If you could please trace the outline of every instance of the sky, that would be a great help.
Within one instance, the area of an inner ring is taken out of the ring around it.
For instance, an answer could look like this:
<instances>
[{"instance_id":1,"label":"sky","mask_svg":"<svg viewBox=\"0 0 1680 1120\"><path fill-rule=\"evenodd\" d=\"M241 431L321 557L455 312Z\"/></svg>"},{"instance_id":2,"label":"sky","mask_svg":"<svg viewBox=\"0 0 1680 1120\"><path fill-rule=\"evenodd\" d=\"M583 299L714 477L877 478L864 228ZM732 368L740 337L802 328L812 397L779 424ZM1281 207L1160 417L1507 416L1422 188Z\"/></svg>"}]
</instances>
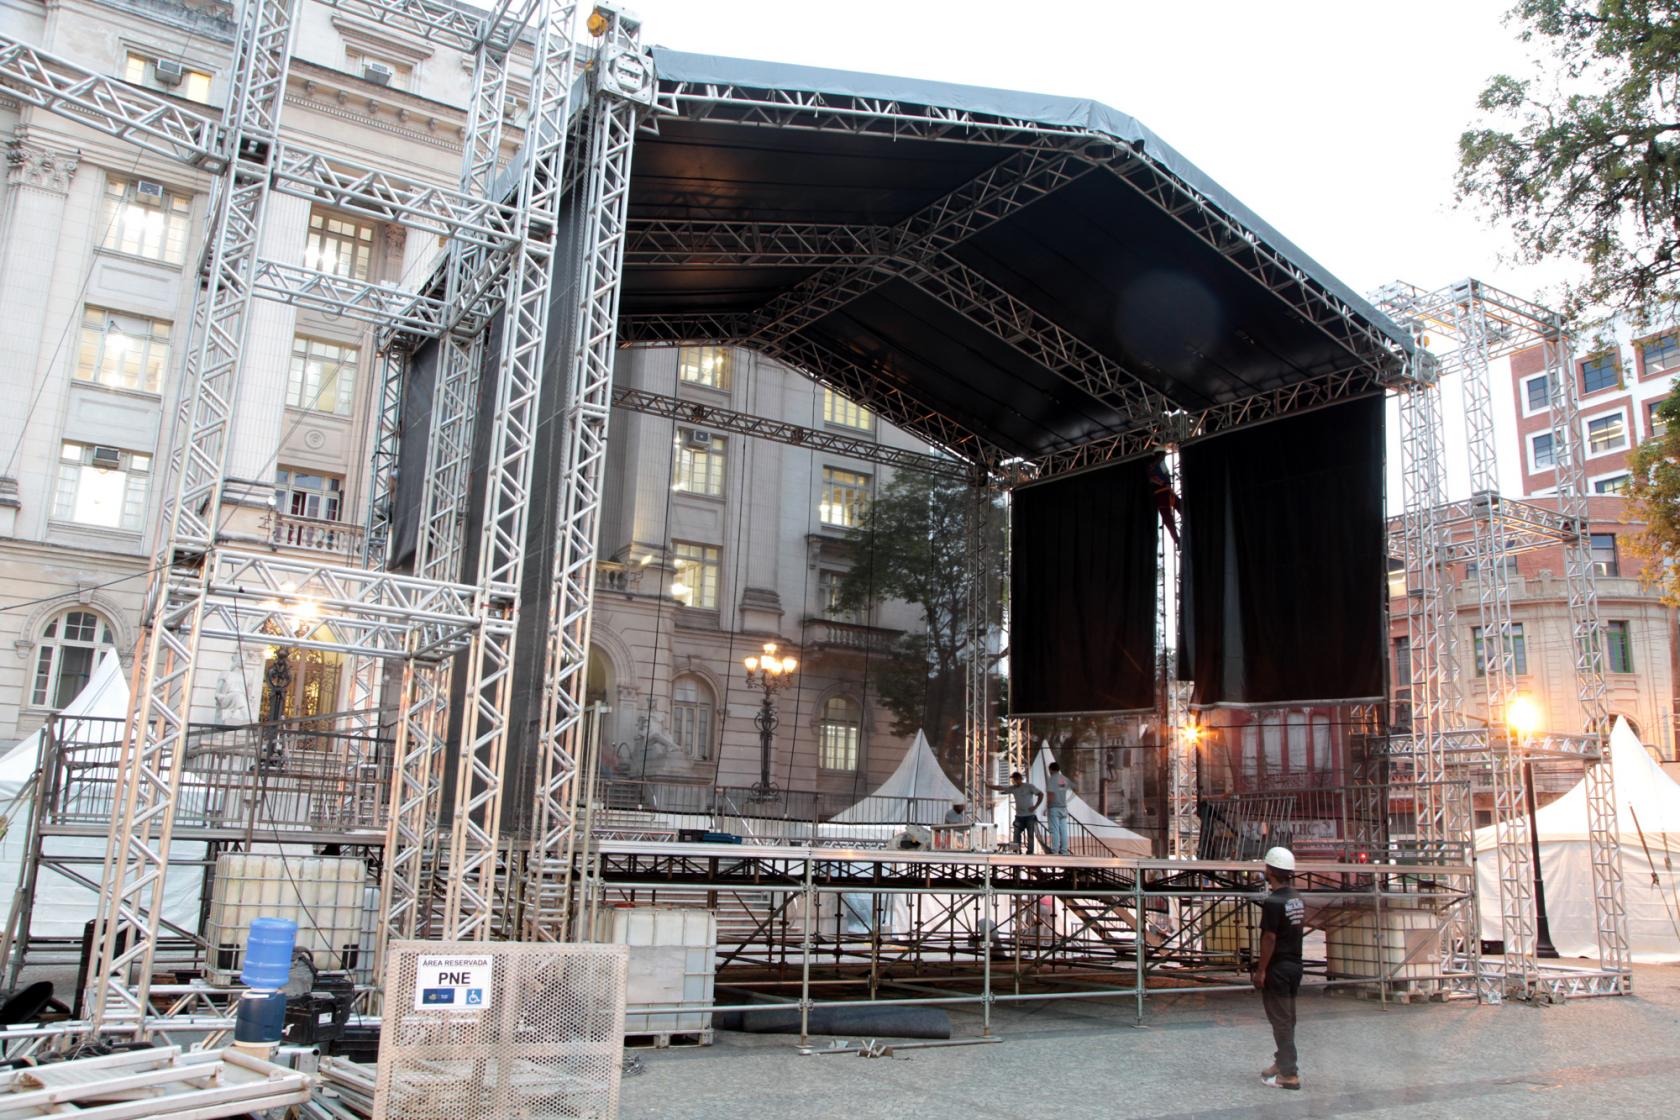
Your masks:
<instances>
[{"instance_id":1,"label":"sky","mask_svg":"<svg viewBox=\"0 0 1680 1120\"><path fill-rule=\"evenodd\" d=\"M643 20L644 42L678 49L1092 98L1136 117L1352 288L1363 293L1398 278L1432 289L1470 275L1542 302L1561 272L1515 265L1505 235L1474 210L1454 205L1457 137L1475 116L1475 98L1494 72L1526 72L1526 49L1502 19L1512 0L1413 0L1405 5L1356 0L1212 0L1007 3L996 0L837 0L640 0L629 5ZM1509 423L1511 389L1502 362L1493 371L1496 414ZM1449 448L1463 448L1456 385L1446 396ZM1455 495L1468 486L1464 458L1449 456L1449 490ZM1501 476L1509 493L1518 476L1514 440ZM1391 426L1390 506L1399 501L1397 461Z\"/></svg>"}]
</instances>

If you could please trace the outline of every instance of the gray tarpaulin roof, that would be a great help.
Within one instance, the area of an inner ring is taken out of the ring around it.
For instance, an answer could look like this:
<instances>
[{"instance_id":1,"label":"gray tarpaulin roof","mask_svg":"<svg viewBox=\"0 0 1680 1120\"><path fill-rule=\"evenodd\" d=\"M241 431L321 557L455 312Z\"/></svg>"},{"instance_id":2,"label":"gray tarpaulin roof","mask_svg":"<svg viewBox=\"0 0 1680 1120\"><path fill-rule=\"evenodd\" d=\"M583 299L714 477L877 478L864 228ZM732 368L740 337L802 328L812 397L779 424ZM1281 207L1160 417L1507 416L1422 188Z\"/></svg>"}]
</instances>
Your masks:
<instances>
[{"instance_id":1,"label":"gray tarpaulin roof","mask_svg":"<svg viewBox=\"0 0 1680 1120\"><path fill-rule=\"evenodd\" d=\"M1130 149L1145 172L1129 178L1102 162L945 249L934 275L899 263L799 330L793 340L865 374L903 399L947 417L1005 454L1036 458L1137 427L1140 412L1114 395L1095 391L1019 336L1020 311L1076 342L1084 368L1108 363L1174 407L1197 413L1363 365L1391 374L1411 344L1407 334L1132 117L1094 101L654 49L661 94L677 108L637 139L631 186L632 250L636 223L789 223L881 229L899 224L1032 144L1073 151ZM642 343L706 333L655 322L672 316L749 325L770 301L811 280L822 266L790 260L685 260L630 252L626 260L622 338ZM1193 227L1208 212L1227 217L1328 302L1340 302L1365 341L1334 337L1280 287L1239 264L1245 246L1221 246ZM919 107L1006 122L983 136L959 126L935 137L928 130L857 127L861 99L864 115ZM813 102L845 108L845 113L777 111L779 105L810 107ZM989 295L965 308L979 281ZM1000 292L1017 310L1000 316ZM954 298L950 267L962 281Z\"/></svg>"}]
</instances>

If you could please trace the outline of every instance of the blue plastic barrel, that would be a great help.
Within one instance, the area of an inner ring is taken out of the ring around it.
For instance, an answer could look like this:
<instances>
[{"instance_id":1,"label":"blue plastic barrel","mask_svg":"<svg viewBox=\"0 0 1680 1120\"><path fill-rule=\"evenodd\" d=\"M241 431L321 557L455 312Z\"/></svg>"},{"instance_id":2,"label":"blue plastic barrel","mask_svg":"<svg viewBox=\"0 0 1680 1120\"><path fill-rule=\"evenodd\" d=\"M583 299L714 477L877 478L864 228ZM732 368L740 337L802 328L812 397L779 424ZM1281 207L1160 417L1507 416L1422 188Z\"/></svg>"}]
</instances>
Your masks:
<instances>
[{"instance_id":1,"label":"blue plastic barrel","mask_svg":"<svg viewBox=\"0 0 1680 1120\"><path fill-rule=\"evenodd\" d=\"M294 947L296 943L297 925L294 920L268 917L259 917L252 920L248 936L241 980L252 989L278 989L285 985L289 977Z\"/></svg>"}]
</instances>

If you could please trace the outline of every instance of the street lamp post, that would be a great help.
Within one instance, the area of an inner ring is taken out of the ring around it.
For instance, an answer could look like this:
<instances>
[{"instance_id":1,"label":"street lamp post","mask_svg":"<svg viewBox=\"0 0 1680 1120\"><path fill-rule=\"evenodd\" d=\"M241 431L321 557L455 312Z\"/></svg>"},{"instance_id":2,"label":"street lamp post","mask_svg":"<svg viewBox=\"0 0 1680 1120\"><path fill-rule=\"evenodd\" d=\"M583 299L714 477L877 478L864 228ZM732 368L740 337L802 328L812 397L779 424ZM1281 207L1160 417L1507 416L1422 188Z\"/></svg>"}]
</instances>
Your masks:
<instances>
[{"instance_id":1,"label":"street lamp post","mask_svg":"<svg viewBox=\"0 0 1680 1120\"><path fill-rule=\"evenodd\" d=\"M747 656L743 661L748 684L762 689L763 695L760 708L754 719L760 737L761 767L760 780L751 788L754 800L770 800L780 793L771 776L771 760L774 732L779 722L773 701L773 694L788 685L798 667L797 658L779 656L777 643L766 642L760 655Z\"/></svg>"},{"instance_id":2,"label":"street lamp post","mask_svg":"<svg viewBox=\"0 0 1680 1120\"><path fill-rule=\"evenodd\" d=\"M1520 693L1512 699L1507 709L1507 726L1514 733L1523 755L1525 794L1525 808L1528 818L1532 866L1533 893L1536 915L1536 957L1543 959L1557 959L1560 955L1551 941L1546 908L1540 846L1537 830L1537 807L1533 761L1528 748L1529 742L1540 724L1539 711L1533 700Z\"/></svg>"}]
</instances>

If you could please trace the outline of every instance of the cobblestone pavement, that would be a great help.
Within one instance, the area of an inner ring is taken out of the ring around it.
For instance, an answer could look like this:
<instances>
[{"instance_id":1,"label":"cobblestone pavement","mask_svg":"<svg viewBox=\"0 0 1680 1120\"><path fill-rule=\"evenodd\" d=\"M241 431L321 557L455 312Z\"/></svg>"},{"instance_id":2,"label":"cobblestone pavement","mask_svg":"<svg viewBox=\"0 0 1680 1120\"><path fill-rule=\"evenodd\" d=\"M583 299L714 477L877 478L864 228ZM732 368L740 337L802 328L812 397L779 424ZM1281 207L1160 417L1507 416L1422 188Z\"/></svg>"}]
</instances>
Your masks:
<instances>
[{"instance_id":1,"label":"cobblestone pavement","mask_svg":"<svg viewBox=\"0 0 1680 1120\"><path fill-rule=\"evenodd\" d=\"M1000 1044L917 1051L893 1059L797 1055L794 1038L721 1033L713 1047L636 1051L644 1071L624 1081L622 1120L827 1120L1033 1120L1351 1117L1605 1118L1674 1116L1680 1107L1680 967L1640 967L1632 998L1583 1000L1556 1006L1382 1005L1341 994L1303 993L1298 1034L1304 1091L1293 1093L1263 1087L1257 1073L1270 1060L1270 1035L1257 997L1223 994L1153 999L1140 1029L1130 1003L1078 1001L1008 1007L993 1017ZM952 1018L958 1038L979 1034L978 1016L958 1010Z\"/></svg>"}]
</instances>

